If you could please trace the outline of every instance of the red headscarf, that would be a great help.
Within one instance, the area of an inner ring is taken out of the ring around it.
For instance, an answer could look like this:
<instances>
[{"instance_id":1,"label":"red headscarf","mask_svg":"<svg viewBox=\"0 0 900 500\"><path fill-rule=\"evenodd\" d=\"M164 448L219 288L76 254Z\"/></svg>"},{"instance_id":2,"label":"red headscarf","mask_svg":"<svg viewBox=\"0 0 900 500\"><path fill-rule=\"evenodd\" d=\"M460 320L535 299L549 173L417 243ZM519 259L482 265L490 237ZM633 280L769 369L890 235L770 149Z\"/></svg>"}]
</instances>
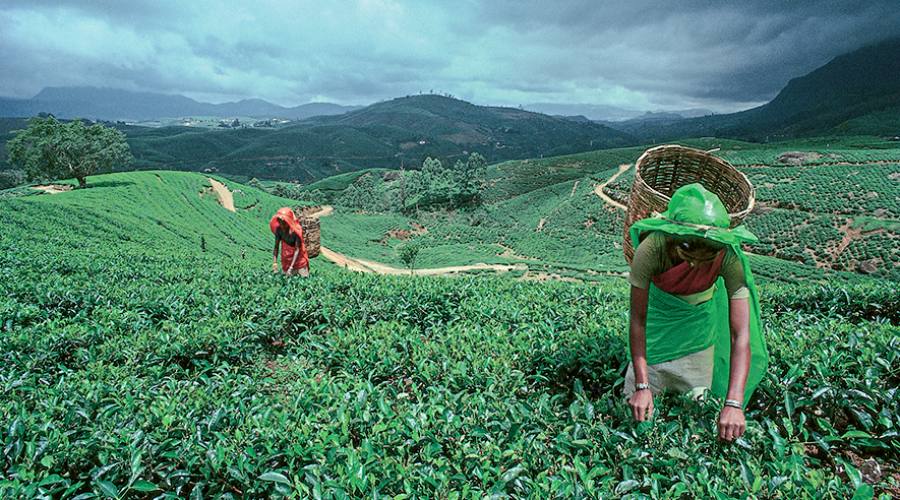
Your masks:
<instances>
[{"instance_id":1,"label":"red headscarf","mask_svg":"<svg viewBox=\"0 0 900 500\"><path fill-rule=\"evenodd\" d=\"M279 209L271 219L269 225L272 232L275 234L279 226L279 220L284 221L289 226L290 230L303 240L303 230L301 224L292 210L288 207L284 207Z\"/></svg>"}]
</instances>

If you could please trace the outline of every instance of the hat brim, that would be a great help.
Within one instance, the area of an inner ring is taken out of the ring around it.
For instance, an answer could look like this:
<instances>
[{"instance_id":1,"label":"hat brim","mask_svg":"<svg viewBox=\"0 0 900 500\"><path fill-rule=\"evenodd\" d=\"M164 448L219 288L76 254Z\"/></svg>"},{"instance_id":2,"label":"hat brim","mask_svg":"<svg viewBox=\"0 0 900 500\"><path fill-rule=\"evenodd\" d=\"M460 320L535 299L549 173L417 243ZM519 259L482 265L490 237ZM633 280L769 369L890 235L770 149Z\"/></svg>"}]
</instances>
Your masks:
<instances>
[{"instance_id":1,"label":"hat brim","mask_svg":"<svg viewBox=\"0 0 900 500\"><path fill-rule=\"evenodd\" d=\"M644 231L658 231L673 235L698 237L718 242L727 245L739 245L743 243L754 243L759 241L758 237L748 230L743 224L733 228L724 228L691 224L673 221L660 214L654 217L641 220L634 224L631 231L633 243L636 247L639 234Z\"/></svg>"}]
</instances>

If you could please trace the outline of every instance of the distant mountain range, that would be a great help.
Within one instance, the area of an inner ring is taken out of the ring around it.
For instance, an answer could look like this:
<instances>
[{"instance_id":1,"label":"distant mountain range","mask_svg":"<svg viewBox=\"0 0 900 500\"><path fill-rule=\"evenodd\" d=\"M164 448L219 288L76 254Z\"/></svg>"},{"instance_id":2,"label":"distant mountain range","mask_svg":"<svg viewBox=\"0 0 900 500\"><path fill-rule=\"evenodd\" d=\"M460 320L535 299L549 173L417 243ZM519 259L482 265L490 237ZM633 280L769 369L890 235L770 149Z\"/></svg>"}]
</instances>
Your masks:
<instances>
[{"instance_id":1,"label":"distant mountain range","mask_svg":"<svg viewBox=\"0 0 900 500\"><path fill-rule=\"evenodd\" d=\"M533 103L522 107L524 109L555 116L576 117L580 116L593 121L608 122L623 121L633 119L639 119L643 116L662 113L675 115L680 118L689 118L715 114L709 109L690 109L660 112L650 112L607 105L600 105L580 103L574 104L542 103Z\"/></svg>"},{"instance_id":2,"label":"distant mountain range","mask_svg":"<svg viewBox=\"0 0 900 500\"><path fill-rule=\"evenodd\" d=\"M828 135L854 133L900 135L900 37L874 44L835 58L823 66L804 76L794 79L769 103L746 111L690 119L636 120L608 124L644 140L660 141L686 137L711 136L737 138L758 141L775 140L800 136Z\"/></svg>"},{"instance_id":3,"label":"distant mountain range","mask_svg":"<svg viewBox=\"0 0 900 500\"><path fill-rule=\"evenodd\" d=\"M215 130L180 127L155 128L120 126L126 133L135 159L133 166L141 169L160 168L195 170L214 168L223 173L273 179L294 179L307 182L340 173L371 167L417 168L427 156L451 162L477 151L491 162L572 153L631 144L635 140L629 135L590 121L582 123L512 108L478 106L464 101L437 95L419 95L382 102L338 116L318 116L273 130L250 129Z\"/></svg>"},{"instance_id":4,"label":"distant mountain range","mask_svg":"<svg viewBox=\"0 0 900 500\"><path fill-rule=\"evenodd\" d=\"M51 113L60 118L79 118L114 121L119 120L136 121L193 116L207 116L227 118L241 117L303 119L313 116L342 114L360 108L359 106L345 106L329 103L312 103L291 107L284 107L259 99L251 99L219 104L200 102L185 96L90 87L47 87L30 99L0 98L0 117L30 117L42 112Z\"/></svg>"}]
</instances>

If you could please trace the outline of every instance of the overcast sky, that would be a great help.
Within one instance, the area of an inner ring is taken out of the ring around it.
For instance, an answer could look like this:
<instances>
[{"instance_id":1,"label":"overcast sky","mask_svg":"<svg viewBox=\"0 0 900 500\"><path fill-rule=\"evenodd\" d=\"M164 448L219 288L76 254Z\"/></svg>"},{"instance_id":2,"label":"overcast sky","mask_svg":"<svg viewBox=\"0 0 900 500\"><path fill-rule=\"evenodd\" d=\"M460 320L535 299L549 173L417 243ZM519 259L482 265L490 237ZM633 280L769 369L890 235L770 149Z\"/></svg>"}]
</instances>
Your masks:
<instances>
[{"instance_id":1,"label":"overcast sky","mask_svg":"<svg viewBox=\"0 0 900 500\"><path fill-rule=\"evenodd\" d=\"M900 4L897 0L839 1L677 1L671 0L606 2L599 0L518 2L501 0L395 1L390 0L314 1L107 0L82 1L4 0L0 5L0 96L31 97L45 86L86 85L181 94L213 103L256 96L284 106L318 101L357 105L434 89L480 104L579 103L659 110L701 107L726 112L769 101L792 77L804 75L835 56L883 38L900 35Z\"/></svg>"}]
</instances>

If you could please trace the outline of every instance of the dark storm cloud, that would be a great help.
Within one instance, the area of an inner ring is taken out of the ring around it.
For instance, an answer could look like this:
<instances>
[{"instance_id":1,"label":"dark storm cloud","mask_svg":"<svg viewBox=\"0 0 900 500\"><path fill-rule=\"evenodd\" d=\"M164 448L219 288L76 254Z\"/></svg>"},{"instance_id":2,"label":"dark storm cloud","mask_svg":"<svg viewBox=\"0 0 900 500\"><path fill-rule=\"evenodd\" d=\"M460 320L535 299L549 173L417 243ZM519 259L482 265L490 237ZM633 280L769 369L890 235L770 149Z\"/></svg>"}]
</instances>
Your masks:
<instances>
[{"instance_id":1,"label":"dark storm cloud","mask_svg":"<svg viewBox=\"0 0 900 500\"><path fill-rule=\"evenodd\" d=\"M78 1L10 0L0 6L0 94L27 97L50 85L92 85L185 94L202 99L217 100L257 97L288 105L318 100L357 104L429 90L447 92L481 103L518 105L533 102L586 103L640 109L703 107L730 110L769 100L792 77L801 76L837 55L887 37L900 35L900 9L895 1L774 2L662 1L599 2L595 1L539 2L504 1L416 2L373 0L330 2L263 0L256 2L176 1Z\"/></svg>"},{"instance_id":2,"label":"dark storm cloud","mask_svg":"<svg viewBox=\"0 0 900 500\"><path fill-rule=\"evenodd\" d=\"M561 2L549 7L545 2L501 1L481 4L481 15L489 24L505 26L529 38L559 45L569 41L572 55L582 61L576 72L586 75L601 74L632 89L662 96L667 95L709 100L746 102L768 100L792 78L803 75L838 55L885 38L900 35L900 4L895 1L756 1L752 2L692 1L632 1L622 5L589 1Z\"/></svg>"}]
</instances>

